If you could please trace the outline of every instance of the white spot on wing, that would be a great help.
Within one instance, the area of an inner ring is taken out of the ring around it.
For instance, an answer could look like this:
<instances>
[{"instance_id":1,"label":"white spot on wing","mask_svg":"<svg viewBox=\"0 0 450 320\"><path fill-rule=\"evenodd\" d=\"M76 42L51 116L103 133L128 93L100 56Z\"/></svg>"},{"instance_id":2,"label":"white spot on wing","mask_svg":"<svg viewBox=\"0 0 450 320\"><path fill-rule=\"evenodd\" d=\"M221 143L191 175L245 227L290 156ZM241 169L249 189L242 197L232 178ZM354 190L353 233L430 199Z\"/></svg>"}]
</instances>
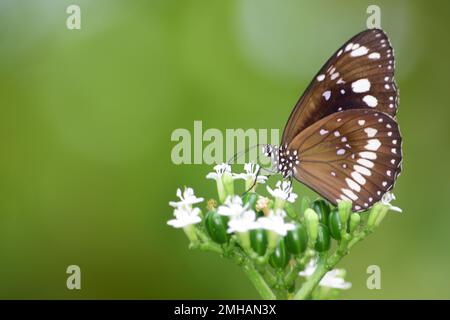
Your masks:
<instances>
[{"instance_id":1,"label":"white spot on wing","mask_svg":"<svg viewBox=\"0 0 450 320\"><path fill-rule=\"evenodd\" d=\"M366 183L366 179L359 173L355 171L354 170L351 174L352 178L361 185L364 185Z\"/></svg>"},{"instance_id":2,"label":"white spot on wing","mask_svg":"<svg viewBox=\"0 0 450 320\"><path fill-rule=\"evenodd\" d=\"M372 161L365 159L361 158L357 160L357 164L358 163L364 166L369 168L373 168L374 167L374 163Z\"/></svg>"},{"instance_id":3,"label":"white spot on wing","mask_svg":"<svg viewBox=\"0 0 450 320\"><path fill-rule=\"evenodd\" d=\"M320 82L323 81L325 79L325 75L321 74L319 75L318 75L316 79L318 79L316 80Z\"/></svg>"},{"instance_id":4,"label":"white spot on wing","mask_svg":"<svg viewBox=\"0 0 450 320\"><path fill-rule=\"evenodd\" d=\"M368 49L364 46L362 46L358 48L357 49L352 51L350 55L353 57L363 56L364 55L368 53Z\"/></svg>"},{"instance_id":5,"label":"white spot on wing","mask_svg":"<svg viewBox=\"0 0 450 320\"><path fill-rule=\"evenodd\" d=\"M340 190L348 197L353 200L357 200L358 198L359 197L350 190L344 188Z\"/></svg>"},{"instance_id":6,"label":"white spot on wing","mask_svg":"<svg viewBox=\"0 0 450 320\"><path fill-rule=\"evenodd\" d=\"M378 101L374 96L370 95L365 95L367 96L364 96L362 100L370 107L376 107L378 105Z\"/></svg>"},{"instance_id":7,"label":"white spot on wing","mask_svg":"<svg viewBox=\"0 0 450 320\"><path fill-rule=\"evenodd\" d=\"M369 150L374 151L378 150L381 145L381 143L379 139L369 139L365 147L366 150Z\"/></svg>"},{"instance_id":8,"label":"white spot on wing","mask_svg":"<svg viewBox=\"0 0 450 320\"><path fill-rule=\"evenodd\" d=\"M334 72L331 76L331 80L335 80L338 76L339 78L339 74L337 71L335 74Z\"/></svg>"},{"instance_id":9,"label":"white spot on wing","mask_svg":"<svg viewBox=\"0 0 450 320\"><path fill-rule=\"evenodd\" d=\"M371 176L371 171L365 167L357 165L356 166L355 164L353 168L358 172L362 174L367 176Z\"/></svg>"},{"instance_id":10,"label":"white spot on wing","mask_svg":"<svg viewBox=\"0 0 450 320\"><path fill-rule=\"evenodd\" d=\"M381 57L379 53L378 52L375 52L371 53L368 57L371 59L379 59Z\"/></svg>"},{"instance_id":11,"label":"white spot on wing","mask_svg":"<svg viewBox=\"0 0 450 320\"><path fill-rule=\"evenodd\" d=\"M324 130L326 129L322 129L319 131L320 135L324 135L328 133L330 131Z\"/></svg>"},{"instance_id":12,"label":"white spot on wing","mask_svg":"<svg viewBox=\"0 0 450 320\"><path fill-rule=\"evenodd\" d=\"M328 101L330 99L331 95L331 91L327 90L329 91L325 91L322 95L325 99L326 100Z\"/></svg>"},{"instance_id":13,"label":"white spot on wing","mask_svg":"<svg viewBox=\"0 0 450 320\"><path fill-rule=\"evenodd\" d=\"M352 83L352 88L353 92L358 93L368 92L370 90L371 84L369 80L364 78L365 79L360 79Z\"/></svg>"},{"instance_id":14,"label":"white spot on wing","mask_svg":"<svg viewBox=\"0 0 450 320\"><path fill-rule=\"evenodd\" d=\"M367 128L363 130L368 134L366 135L370 138L371 138L375 136L377 132L377 130L373 128Z\"/></svg>"},{"instance_id":15,"label":"white spot on wing","mask_svg":"<svg viewBox=\"0 0 450 320\"><path fill-rule=\"evenodd\" d=\"M360 152L359 155L360 157L371 160L376 160L377 158L377 157L376 153L372 152Z\"/></svg>"},{"instance_id":16,"label":"white spot on wing","mask_svg":"<svg viewBox=\"0 0 450 320\"><path fill-rule=\"evenodd\" d=\"M352 189L358 192L362 191L361 190L361 186L357 183L351 179L347 178L344 180L346 181L348 186Z\"/></svg>"}]
</instances>

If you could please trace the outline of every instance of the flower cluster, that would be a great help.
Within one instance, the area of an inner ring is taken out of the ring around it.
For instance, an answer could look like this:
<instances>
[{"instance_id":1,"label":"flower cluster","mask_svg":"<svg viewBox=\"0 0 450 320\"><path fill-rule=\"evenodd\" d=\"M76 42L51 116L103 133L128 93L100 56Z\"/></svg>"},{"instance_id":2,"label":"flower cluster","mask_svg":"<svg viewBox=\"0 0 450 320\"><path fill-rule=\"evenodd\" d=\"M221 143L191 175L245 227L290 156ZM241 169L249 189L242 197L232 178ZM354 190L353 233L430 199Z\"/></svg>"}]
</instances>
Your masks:
<instances>
[{"instance_id":1,"label":"flower cluster","mask_svg":"<svg viewBox=\"0 0 450 320\"><path fill-rule=\"evenodd\" d=\"M183 193L181 189L177 189L177 195L180 201L176 202L172 201L168 204L174 208L174 213L175 219L169 220L167 224L176 228L183 228L201 222L201 219L199 215L202 211L198 208L193 208L192 205L202 202L205 199L196 197L192 188L186 187Z\"/></svg>"},{"instance_id":2,"label":"flower cluster","mask_svg":"<svg viewBox=\"0 0 450 320\"><path fill-rule=\"evenodd\" d=\"M196 196L192 188L178 189L177 194L179 201L168 202L174 209L174 218L167 222L171 227L183 229L188 237L192 247L216 252L225 257L233 259L246 270L249 277L263 298L267 299L284 298L300 299L313 298L324 299L333 298L338 291L351 288L351 284L344 280L345 270L333 268L353 245L361 241L377 228L389 210L401 212L401 209L389 203L396 198L388 191L381 201L373 206L370 210L362 213L351 213L352 203L348 201L341 201L336 208L324 200L318 199L312 202L306 197L301 198L300 205L296 205L297 197L289 181L277 181L275 187L266 186L266 195L257 194L257 185L268 184L268 177L260 175L261 168L258 164L250 163L245 164L243 173L233 173L230 166L224 163L215 166L214 171L207 174L206 178L215 180L219 201L209 200L205 214L196 206L205 200ZM241 195L235 193L235 180L244 180L244 187ZM297 288L297 276L304 278L303 284ZM337 248L334 253L330 252L333 247ZM332 241L336 241L336 245L332 246Z\"/></svg>"}]
</instances>

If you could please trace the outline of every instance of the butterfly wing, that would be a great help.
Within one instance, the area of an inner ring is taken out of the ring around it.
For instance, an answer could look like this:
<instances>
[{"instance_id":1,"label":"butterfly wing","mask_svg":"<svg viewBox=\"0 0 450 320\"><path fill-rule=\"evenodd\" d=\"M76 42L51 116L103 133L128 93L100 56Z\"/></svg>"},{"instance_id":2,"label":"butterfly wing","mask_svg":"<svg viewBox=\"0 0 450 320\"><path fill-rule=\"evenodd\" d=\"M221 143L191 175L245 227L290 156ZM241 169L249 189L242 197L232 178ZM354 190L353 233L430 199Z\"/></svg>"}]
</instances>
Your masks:
<instances>
[{"instance_id":1,"label":"butterfly wing","mask_svg":"<svg viewBox=\"0 0 450 320\"><path fill-rule=\"evenodd\" d=\"M317 121L333 113L344 110L359 108L366 108L381 111L395 117L398 103L398 93L394 78L394 53L386 34L381 29L369 29L358 34L344 44L327 62L313 79L309 86L294 108L289 118L282 137L282 145L288 144L299 133Z\"/></svg>"},{"instance_id":2,"label":"butterfly wing","mask_svg":"<svg viewBox=\"0 0 450 320\"><path fill-rule=\"evenodd\" d=\"M318 121L304 130L294 138L287 149L298 151L300 163L294 168L294 177L305 184L334 204L344 199L353 201L353 211L363 211L381 199L384 194L393 187L397 176L401 173L402 150L401 145L402 141L397 122L390 116L379 111L364 109L353 109L332 114Z\"/></svg>"}]
</instances>

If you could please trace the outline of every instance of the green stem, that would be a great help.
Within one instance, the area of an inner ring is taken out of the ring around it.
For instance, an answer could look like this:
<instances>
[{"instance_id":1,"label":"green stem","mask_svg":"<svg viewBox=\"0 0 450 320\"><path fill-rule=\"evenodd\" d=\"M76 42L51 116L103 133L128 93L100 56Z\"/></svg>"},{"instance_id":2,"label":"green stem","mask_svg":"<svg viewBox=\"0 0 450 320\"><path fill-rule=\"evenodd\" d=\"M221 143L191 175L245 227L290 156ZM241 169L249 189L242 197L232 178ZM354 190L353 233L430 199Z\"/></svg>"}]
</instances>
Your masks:
<instances>
[{"instance_id":1,"label":"green stem","mask_svg":"<svg viewBox=\"0 0 450 320\"><path fill-rule=\"evenodd\" d=\"M221 255L223 254L223 252L222 248L218 245L214 243L208 242L210 243L202 243L198 244L198 248L203 251L208 251L217 253Z\"/></svg>"},{"instance_id":2,"label":"green stem","mask_svg":"<svg viewBox=\"0 0 450 320\"><path fill-rule=\"evenodd\" d=\"M355 235L349 242L348 247L349 249L359 242L366 238L372 231L367 229L365 230L364 230L359 233L355 234Z\"/></svg>"},{"instance_id":3,"label":"green stem","mask_svg":"<svg viewBox=\"0 0 450 320\"><path fill-rule=\"evenodd\" d=\"M287 287L288 287L292 286L297 278L300 271L304 270L306 263L308 263L311 258L314 254L314 251L310 250L306 251L308 252L305 252L304 256L299 259L296 260L295 263L288 272L286 276L284 281Z\"/></svg>"},{"instance_id":4,"label":"green stem","mask_svg":"<svg viewBox=\"0 0 450 320\"><path fill-rule=\"evenodd\" d=\"M352 236L346 233L340 242L337 250L327 259L323 257L320 257L315 271L312 276L307 279L307 280L300 289L294 296L293 299L298 300L302 300L306 299L311 296L312 292L316 288L320 281L327 272L334 268L341 259L347 254L349 249L362 240L368 236L371 233L368 229L363 231Z\"/></svg>"},{"instance_id":5,"label":"green stem","mask_svg":"<svg viewBox=\"0 0 450 320\"><path fill-rule=\"evenodd\" d=\"M238 248L235 247L233 251L231 251L231 257L236 263L242 267L247 276L250 280L262 298L266 300L275 300L276 298L275 294L273 293L262 274L260 274L253 264L251 260L247 258L243 252ZM201 231L197 229L197 233L203 242L199 242L191 243L191 248L197 248L204 251L209 251L219 253L220 255L224 255L224 251L222 247L215 243L208 240L205 234ZM274 281L271 277L272 275L267 273L265 276L268 281Z\"/></svg>"},{"instance_id":6,"label":"green stem","mask_svg":"<svg viewBox=\"0 0 450 320\"><path fill-rule=\"evenodd\" d=\"M244 271L260 295L264 300L276 300L276 297L266 282L263 277L257 270L253 264L249 259L244 259L242 266Z\"/></svg>"},{"instance_id":7,"label":"green stem","mask_svg":"<svg viewBox=\"0 0 450 320\"><path fill-rule=\"evenodd\" d=\"M294 300L304 300L311 296L312 292L323 277L329 270L326 258L326 255L324 255L319 257L319 259L315 271L302 286L299 290L293 297Z\"/></svg>"}]
</instances>

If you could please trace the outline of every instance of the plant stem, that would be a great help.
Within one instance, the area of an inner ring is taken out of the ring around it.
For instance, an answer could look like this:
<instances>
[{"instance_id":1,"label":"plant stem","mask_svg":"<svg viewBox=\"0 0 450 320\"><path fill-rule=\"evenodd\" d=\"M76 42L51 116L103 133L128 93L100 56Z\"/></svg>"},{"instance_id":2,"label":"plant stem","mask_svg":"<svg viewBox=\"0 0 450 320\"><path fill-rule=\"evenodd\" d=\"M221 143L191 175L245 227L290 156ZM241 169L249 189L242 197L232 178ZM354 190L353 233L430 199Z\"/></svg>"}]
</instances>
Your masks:
<instances>
[{"instance_id":1,"label":"plant stem","mask_svg":"<svg viewBox=\"0 0 450 320\"><path fill-rule=\"evenodd\" d=\"M311 294L325 274L336 266L339 261L347 254L349 249L362 240L368 236L371 232L368 230L364 230L359 233L357 233L352 236L348 234L345 234L340 242L337 250L327 259L324 256L320 257L315 271L312 276L308 278L308 279L299 290L293 297L293 299L298 300L304 300L311 296Z\"/></svg>"},{"instance_id":2,"label":"plant stem","mask_svg":"<svg viewBox=\"0 0 450 320\"><path fill-rule=\"evenodd\" d=\"M208 242L210 243L200 243L198 246L199 249L203 251L208 251L217 253L221 255L223 254L223 252L222 248L218 245L214 243Z\"/></svg>"},{"instance_id":3,"label":"plant stem","mask_svg":"<svg viewBox=\"0 0 450 320\"><path fill-rule=\"evenodd\" d=\"M266 300L276 300L276 297L266 282L263 277L257 270L250 259L244 259L244 261L242 265L244 271L262 298Z\"/></svg>"},{"instance_id":4,"label":"plant stem","mask_svg":"<svg viewBox=\"0 0 450 320\"><path fill-rule=\"evenodd\" d=\"M251 259L247 258L245 253L241 251L241 249L234 247L230 253L228 257L233 259L235 263L241 266L246 274L262 298L266 300L276 300L276 297L267 283L263 275L258 272ZM219 245L209 240L209 239L202 231L197 229L197 233L202 242L192 242L190 247L194 249L199 249L203 251L209 251L213 252L218 253L223 256L225 252L223 248ZM274 281L273 277L274 276L266 272L265 276L268 281Z\"/></svg>"},{"instance_id":5,"label":"plant stem","mask_svg":"<svg viewBox=\"0 0 450 320\"><path fill-rule=\"evenodd\" d=\"M284 281L287 287L289 287L294 284L297 278L300 271L304 270L306 263L313 257L314 253L314 251L310 250L308 250L301 258L296 260L295 263L288 272L285 277Z\"/></svg>"},{"instance_id":6,"label":"plant stem","mask_svg":"<svg viewBox=\"0 0 450 320\"><path fill-rule=\"evenodd\" d=\"M327 262L326 255L319 256L319 259L315 271L302 286L299 290L293 297L294 300L303 300L307 299L325 274L329 271Z\"/></svg>"}]
</instances>

